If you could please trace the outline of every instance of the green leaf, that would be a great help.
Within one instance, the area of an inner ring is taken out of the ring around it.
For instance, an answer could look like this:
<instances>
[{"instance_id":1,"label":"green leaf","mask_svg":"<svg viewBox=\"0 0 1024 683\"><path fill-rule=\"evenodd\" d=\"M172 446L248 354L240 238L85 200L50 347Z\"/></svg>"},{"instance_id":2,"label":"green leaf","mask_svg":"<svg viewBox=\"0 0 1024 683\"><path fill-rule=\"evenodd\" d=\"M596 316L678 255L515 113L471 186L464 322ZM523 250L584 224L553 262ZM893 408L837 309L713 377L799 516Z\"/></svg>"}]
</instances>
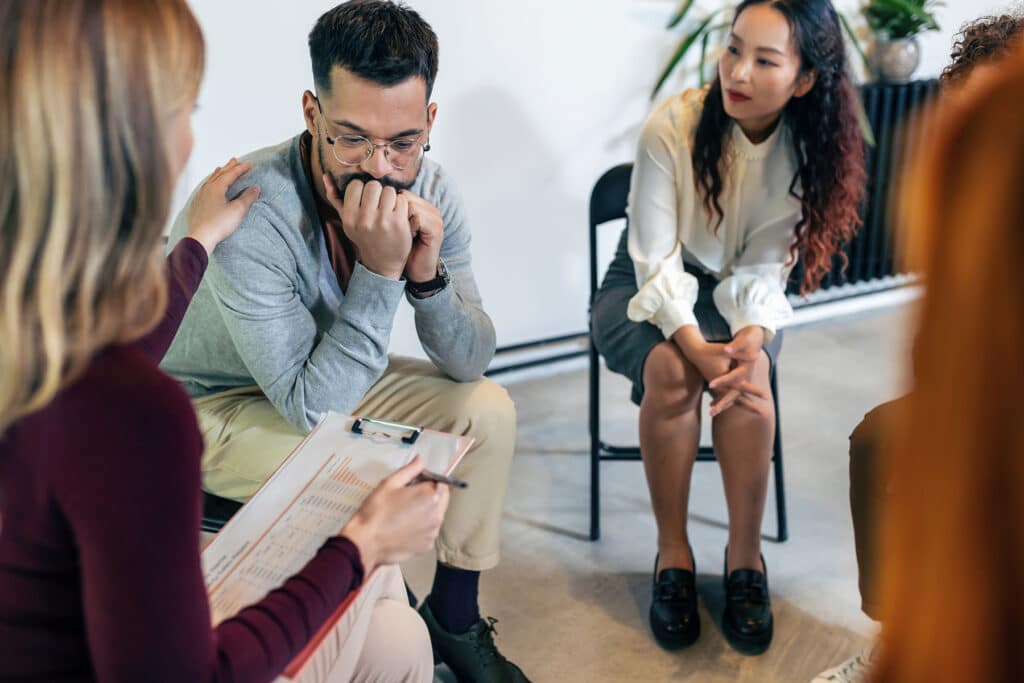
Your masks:
<instances>
[{"instance_id":1,"label":"green leaf","mask_svg":"<svg viewBox=\"0 0 1024 683\"><path fill-rule=\"evenodd\" d=\"M727 36L718 35L724 31L732 29L732 22L723 22L712 26L707 29L702 40L710 46L710 42L713 36L717 39L723 39ZM707 50L702 42L702 51L700 61L701 76L700 83L701 88L705 85L707 80L705 75L707 70Z\"/></svg>"},{"instance_id":2,"label":"green leaf","mask_svg":"<svg viewBox=\"0 0 1024 683\"><path fill-rule=\"evenodd\" d=\"M655 98L658 92L671 73L685 56L693 45L707 30L711 22L714 18L721 10L716 10L699 24L698 27L684 37L679 44L675 52L661 73L651 94L651 100Z\"/></svg>"},{"instance_id":3,"label":"green leaf","mask_svg":"<svg viewBox=\"0 0 1024 683\"><path fill-rule=\"evenodd\" d=\"M845 15L839 12L839 17L846 32L850 40L861 59L866 70L870 70L870 64L867 56L862 47L858 38L854 32Z\"/></svg>"},{"instance_id":4,"label":"green leaf","mask_svg":"<svg viewBox=\"0 0 1024 683\"><path fill-rule=\"evenodd\" d=\"M859 126L863 137L867 144L872 147L876 147L876 142L870 122L861 97L855 97L856 111Z\"/></svg>"},{"instance_id":5,"label":"green leaf","mask_svg":"<svg viewBox=\"0 0 1024 683\"><path fill-rule=\"evenodd\" d=\"M924 4L916 4L910 0L872 0L864 12L870 19L872 14L881 19L886 19L890 22L901 22L913 19L914 23L929 30L941 30L933 14L925 9ZM908 35L921 31L919 30Z\"/></svg>"},{"instance_id":6,"label":"green leaf","mask_svg":"<svg viewBox=\"0 0 1024 683\"><path fill-rule=\"evenodd\" d=\"M705 73L706 69L706 59L708 48L708 46L712 31L710 30L705 32L701 40L701 48L699 64L699 86L703 88L706 81Z\"/></svg>"},{"instance_id":7,"label":"green leaf","mask_svg":"<svg viewBox=\"0 0 1024 683\"><path fill-rule=\"evenodd\" d=\"M681 4L669 22L666 28L671 29L678 25L686 16L694 4L695 0L682 0Z\"/></svg>"}]
</instances>

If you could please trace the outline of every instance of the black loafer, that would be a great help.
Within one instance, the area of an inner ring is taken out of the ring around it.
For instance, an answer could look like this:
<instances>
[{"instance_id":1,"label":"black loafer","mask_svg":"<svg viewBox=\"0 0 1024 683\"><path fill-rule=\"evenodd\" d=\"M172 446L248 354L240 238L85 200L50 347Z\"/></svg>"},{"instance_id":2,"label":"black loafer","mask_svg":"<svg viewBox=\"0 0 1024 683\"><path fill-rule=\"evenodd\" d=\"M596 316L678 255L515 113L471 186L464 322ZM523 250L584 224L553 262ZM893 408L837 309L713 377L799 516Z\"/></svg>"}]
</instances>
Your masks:
<instances>
[{"instance_id":1,"label":"black loafer","mask_svg":"<svg viewBox=\"0 0 1024 683\"><path fill-rule=\"evenodd\" d=\"M661 647L670 650L677 650L690 646L698 639L700 632L700 625L697 607L697 595L694 571L677 568L669 568L657 572L658 558L656 555L654 574L652 585L652 601L649 614L649 621L655 639Z\"/></svg>"},{"instance_id":2,"label":"black loafer","mask_svg":"<svg viewBox=\"0 0 1024 683\"><path fill-rule=\"evenodd\" d=\"M723 617L723 630L727 640L736 651L746 655L759 655L766 651L770 644L773 636L773 619L766 573L748 569L737 569L728 575L727 550L724 582L725 588L725 607ZM762 564L767 568L762 555Z\"/></svg>"}]
</instances>

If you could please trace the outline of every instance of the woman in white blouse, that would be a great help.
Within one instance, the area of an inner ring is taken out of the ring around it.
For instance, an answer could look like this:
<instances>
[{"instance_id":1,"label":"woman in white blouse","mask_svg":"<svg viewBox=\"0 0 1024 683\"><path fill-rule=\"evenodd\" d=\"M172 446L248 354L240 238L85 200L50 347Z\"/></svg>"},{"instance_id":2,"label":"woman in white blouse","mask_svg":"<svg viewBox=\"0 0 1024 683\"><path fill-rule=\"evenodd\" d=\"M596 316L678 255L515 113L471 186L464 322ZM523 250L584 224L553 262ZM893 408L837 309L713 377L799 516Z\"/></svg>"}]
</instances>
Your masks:
<instances>
[{"instance_id":1,"label":"woman in white blouse","mask_svg":"<svg viewBox=\"0 0 1024 683\"><path fill-rule=\"evenodd\" d=\"M714 445L722 473L729 516L724 582L727 597L722 629L738 651L756 655L768 648L772 635L772 615L760 539L775 423L768 377L782 341L778 330L793 314L785 295L787 277L798 256L804 264L801 292L814 290L858 225L857 211L864 192L863 147L838 15L828 0L746 0L737 7L727 48L711 87L671 97L650 114L642 133L630 191L628 228L592 307L592 334L609 367L633 380L633 399L640 404L640 443L658 531L650 622L657 641L669 650L687 647L699 636L694 564L686 524L690 479L699 443L701 393L711 389Z\"/></svg>"}]
</instances>

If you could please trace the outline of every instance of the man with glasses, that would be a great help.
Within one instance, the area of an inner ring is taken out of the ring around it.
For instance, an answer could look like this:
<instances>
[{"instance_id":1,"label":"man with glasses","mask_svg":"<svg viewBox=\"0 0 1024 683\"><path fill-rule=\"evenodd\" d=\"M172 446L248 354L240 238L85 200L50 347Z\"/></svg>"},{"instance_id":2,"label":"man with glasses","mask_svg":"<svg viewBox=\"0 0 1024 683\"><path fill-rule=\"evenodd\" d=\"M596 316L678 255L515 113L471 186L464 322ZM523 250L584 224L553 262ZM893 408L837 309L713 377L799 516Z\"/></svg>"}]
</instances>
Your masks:
<instances>
[{"instance_id":1,"label":"man with glasses","mask_svg":"<svg viewBox=\"0 0 1024 683\"><path fill-rule=\"evenodd\" d=\"M247 156L254 168L238 185L258 184L262 194L239 230L218 248L162 367L181 380L193 398L205 440L204 488L235 500L247 500L328 410L376 417L474 436L475 444L454 473L470 485L454 494L436 546L438 559L432 590L420 607L436 652L461 681L527 681L521 670L497 652L492 619L481 618L477 600L479 573L498 564L500 520L515 439L515 409L505 390L481 377L496 349L494 327L484 310L471 267L469 230L460 198L449 175L426 155L437 110L430 96L437 68L437 38L417 12L386 0L351 0L323 14L309 36L315 88L301 97L306 131L290 140ZM429 362L387 356L394 316L403 297L413 307L418 335ZM188 205L172 228L171 246L186 233Z\"/></svg>"}]
</instances>

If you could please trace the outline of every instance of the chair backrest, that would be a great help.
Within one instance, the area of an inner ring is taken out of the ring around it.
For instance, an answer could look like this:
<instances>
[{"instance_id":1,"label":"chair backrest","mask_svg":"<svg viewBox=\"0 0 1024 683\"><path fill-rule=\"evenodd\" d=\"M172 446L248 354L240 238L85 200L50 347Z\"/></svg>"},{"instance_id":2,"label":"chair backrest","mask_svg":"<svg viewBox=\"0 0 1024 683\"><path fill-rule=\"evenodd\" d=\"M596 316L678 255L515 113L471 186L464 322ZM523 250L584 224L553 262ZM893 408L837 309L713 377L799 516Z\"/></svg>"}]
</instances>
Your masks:
<instances>
[{"instance_id":1,"label":"chair backrest","mask_svg":"<svg viewBox=\"0 0 1024 683\"><path fill-rule=\"evenodd\" d=\"M610 221L625 218L629 189L633 167L633 163L624 163L611 168L602 175L595 184L591 193L589 207L590 290L591 298L597 290L597 226Z\"/></svg>"}]
</instances>

